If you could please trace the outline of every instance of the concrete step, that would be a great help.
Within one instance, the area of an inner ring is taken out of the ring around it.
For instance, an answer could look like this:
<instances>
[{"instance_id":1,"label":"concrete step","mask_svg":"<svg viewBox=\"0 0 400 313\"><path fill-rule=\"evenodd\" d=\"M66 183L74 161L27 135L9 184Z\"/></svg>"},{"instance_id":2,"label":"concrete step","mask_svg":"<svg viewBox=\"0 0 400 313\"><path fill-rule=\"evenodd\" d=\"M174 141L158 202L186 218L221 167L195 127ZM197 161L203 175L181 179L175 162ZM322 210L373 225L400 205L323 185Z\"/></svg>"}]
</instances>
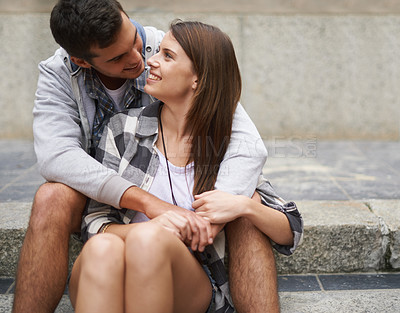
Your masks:
<instances>
[{"instance_id":1,"label":"concrete step","mask_svg":"<svg viewBox=\"0 0 400 313\"><path fill-rule=\"evenodd\" d=\"M305 230L303 243L293 255L289 257L276 254L278 272L282 274L287 273L325 273L394 270L400 270L400 200L370 200L366 202L360 201L297 201L305 221ZM0 276L13 276L15 272L20 248L22 243L29 217L30 203L9 202L11 203L0 203L0 244ZM71 243L71 262L75 259L80 250L81 244L72 238Z\"/></svg>"}]
</instances>

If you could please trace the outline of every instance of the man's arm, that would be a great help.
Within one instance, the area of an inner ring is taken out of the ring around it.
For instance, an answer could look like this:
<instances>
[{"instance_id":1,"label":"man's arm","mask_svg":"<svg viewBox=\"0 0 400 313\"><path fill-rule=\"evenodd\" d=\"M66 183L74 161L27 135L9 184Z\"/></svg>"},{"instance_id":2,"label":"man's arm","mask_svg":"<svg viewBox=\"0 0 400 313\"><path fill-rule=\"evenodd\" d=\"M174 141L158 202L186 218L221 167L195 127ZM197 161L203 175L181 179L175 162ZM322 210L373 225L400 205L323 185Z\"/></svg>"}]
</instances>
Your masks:
<instances>
[{"instance_id":1,"label":"man's arm","mask_svg":"<svg viewBox=\"0 0 400 313\"><path fill-rule=\"evenodd\" d=\"M233 194L237 194L244 195L248 197L252 196L257 186L258 178L267 159L267 151L259 134L254 124L240 103L238 103L234 116L231 139L226 153L221 163L220 168L215 186L215 189L221 190Z\"/></svg>"},{"instance_id":2,"label":"man's arm","mask_svg":"<svg viewBox=\"0 0 400 313\"><path fill-rule=\"evenodd\" d=\"M54 56L43 62L39 66L39 76L38 85L33 113L34 117L33 126L35 151L37 156L40 173L48 181L63 183L93 199L118 207L120 199L124 191L132 184L119 176L115 171L107 168L88 155L84 148L86 146L85 139L81 126L82 122L77 101L72 90L70 73L63 59L62 49L59 49Z\"/></svg>"}]
</instances>

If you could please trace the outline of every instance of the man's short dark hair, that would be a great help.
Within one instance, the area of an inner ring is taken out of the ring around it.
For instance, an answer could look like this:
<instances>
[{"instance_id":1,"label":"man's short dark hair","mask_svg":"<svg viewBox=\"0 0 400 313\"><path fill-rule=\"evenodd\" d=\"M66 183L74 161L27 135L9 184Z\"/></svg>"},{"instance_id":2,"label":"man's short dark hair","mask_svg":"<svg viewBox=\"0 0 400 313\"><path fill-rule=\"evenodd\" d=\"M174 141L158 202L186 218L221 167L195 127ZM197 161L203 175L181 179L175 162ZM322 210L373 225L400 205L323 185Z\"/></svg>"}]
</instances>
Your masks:
<instances>
[{"instance_id":1,"label":"man's short dark hair","mask_svg":"<svg viewBox=\"0 0 400 313\"><path fill-rule=\"evenodd\" d=\"M95 46L101 48L105 48L114 43L122 24L121 12L125 14L120 3L115 0L59 0L51 12L50 23L50 27L55 41L62 47L72 56L80 58L90 62L95 55L91 53L90 49Z\"/></svg>"}]
</instances>

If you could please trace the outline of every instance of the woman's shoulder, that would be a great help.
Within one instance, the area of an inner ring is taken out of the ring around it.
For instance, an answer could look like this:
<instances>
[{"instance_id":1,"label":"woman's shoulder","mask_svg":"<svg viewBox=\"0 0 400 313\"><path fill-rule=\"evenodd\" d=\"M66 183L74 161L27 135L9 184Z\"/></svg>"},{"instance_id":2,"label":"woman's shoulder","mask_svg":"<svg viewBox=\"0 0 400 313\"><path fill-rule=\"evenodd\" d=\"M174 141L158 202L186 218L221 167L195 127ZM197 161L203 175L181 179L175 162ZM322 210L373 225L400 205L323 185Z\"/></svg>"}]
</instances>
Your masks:
<instances>
[{"instance_id":1,"label":"woman's shoulder","mask_svg":"<svg viewBox=\"0 0 400 313\"><path fill-rule=\"evenodd\" d=\"M144 107L126 109L114 115L109 121L108 128L112 130L115 135L125 132L132 132L137 129L138 124L141 124L141 120L146 121L145 124L148 124L149 120L154 120L155 127L159 127L157 121L159 109L161 103L160 101L156 101Z\"/></svg>"},{"instance_id":2,"label":"woman's shoulder","mask_svg":"<svg viewBox=\"0 0 400 313\"><path fill-rule=\"evenodd\" d=\"M124 116L135 117L139 118L143 116L146 117L158 117L158 113L161 102L157 100L157 101L154 102L146 106L137 108L132 108L126 109L114 115L115 118L124 119Z\"/></svg>"}]
</instances>

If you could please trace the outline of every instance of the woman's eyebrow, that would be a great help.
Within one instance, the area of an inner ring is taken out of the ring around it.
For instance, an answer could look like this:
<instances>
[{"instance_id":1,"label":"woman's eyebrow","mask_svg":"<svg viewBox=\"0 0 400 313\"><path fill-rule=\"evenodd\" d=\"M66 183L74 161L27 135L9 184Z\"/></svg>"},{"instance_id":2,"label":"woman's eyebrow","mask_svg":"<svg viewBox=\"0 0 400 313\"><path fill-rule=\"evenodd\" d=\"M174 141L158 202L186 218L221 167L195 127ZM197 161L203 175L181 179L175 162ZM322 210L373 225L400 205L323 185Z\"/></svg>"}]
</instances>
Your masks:
<instances>
[{"instance_id":1,"label":"woman's eyebrow","mask_svg":"<svg viewBox=\"0 0 400 313\"><path fill-rule=\"evenodd\" d=\"M171 54L176 55L176 52L168 48L162 48L162 51L167 52Z\"/></svg>"}]
</instances>

